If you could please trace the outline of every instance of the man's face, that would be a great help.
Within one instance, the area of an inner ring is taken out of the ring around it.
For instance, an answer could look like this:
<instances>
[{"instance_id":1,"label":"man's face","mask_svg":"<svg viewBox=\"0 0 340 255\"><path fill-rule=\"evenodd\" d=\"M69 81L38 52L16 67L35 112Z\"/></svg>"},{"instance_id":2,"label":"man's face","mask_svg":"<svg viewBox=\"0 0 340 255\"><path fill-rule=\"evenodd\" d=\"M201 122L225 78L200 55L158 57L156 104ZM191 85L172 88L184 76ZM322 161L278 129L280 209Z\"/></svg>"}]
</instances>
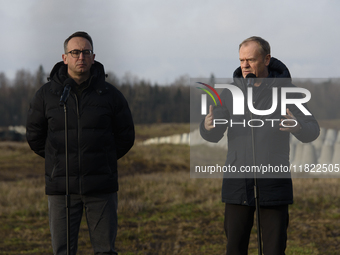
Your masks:
<instances>
[{"instance_id":1,"label":"man's face","mask_svg":"<svg viewBox=\"0 0 340 255\"><path fill-rule=\"evenodd\" d=\"M62 56L64 63L64 64L68 65L68 73L72 78L76 77L85 76L90 74L90 69L92 65L94 62L95 54L90 54L89 56L85 56L82 52L79 56L80 57L74 58L70 53L66 54L63 54ZM67 52L69 52L73 50L93 50L89 41L82 37L75 37L69 40L67 47Z\"/></svg>"},{"instance_id":2,"label":"man's face","mask_svg":"<svg viewBox=\"0 0 340 255\"><path fill-rule=\"evenodd\" d=\"M255 41L251 41L247 43L243 45L242 45L239 51L240 64L242 71L242 75L244 78L248 75L247 74L251 73L255 74L257 78L264 78L268 76L268 68L267 68L269 64L271 56L268 54L268 55L264 57L261 53L260 49L260 45L256 42Z\"/></svg>"}]
</instances>

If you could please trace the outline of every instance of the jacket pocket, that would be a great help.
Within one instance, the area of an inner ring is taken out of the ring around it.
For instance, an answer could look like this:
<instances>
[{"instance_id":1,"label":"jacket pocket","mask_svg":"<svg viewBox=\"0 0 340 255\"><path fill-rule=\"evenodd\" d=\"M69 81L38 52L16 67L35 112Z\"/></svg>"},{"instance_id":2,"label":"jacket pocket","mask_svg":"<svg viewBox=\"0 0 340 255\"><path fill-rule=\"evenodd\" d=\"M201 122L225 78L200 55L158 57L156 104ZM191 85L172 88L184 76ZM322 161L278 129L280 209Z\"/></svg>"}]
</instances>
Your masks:
<instances>
[{"instance_id":1,"label":"jacket pocket","mask_svg":"<svg viewBox=\"0 0 340 255\"><path fill-rule=\"evenodd\" d=\"M53 168L51 173L50 180L52 183L54 176L54 175L56 171L56 163Z\"/></svg>"},{"instance_id":2,"label":"jacket pocket","mask_svg":"<svg viewBox=\"0 0 340 255\"><path fill-rule=\"evenodd\" d=\"M237 164L237 152L235 151L231 151L233 152L228 153L227 158L225 164L224 178L242 178L242 174L239 170L239 166Z\"/></svg>"},{"instance_id":3,"label":"jacket pocket","mask_svg":"<svg viewBox=\"0 0 340 255\"><path fill-rule=\"evenodd\" d=\"M236 151L234 151L229 153L228 152L227 158L225 163L225 167L226 165L228 168L229 164L231 167L235 162L237 158L237 154Z\"/></svg>"},{"instance_id":4,"label":"jacket pocket","mask_svg":"<svg viewBox=\"0 0 340 255\"><path fill-rule=\"evenodd\" d=\"M106 161L106 166L110 175L114 174L117 170L117 168L115 162L116 158L115 155L115 151L109 150L108 148L104 148L104 150Z\"/></svg>"},{"instance_id":5,"label":"jacket pocket","mask_svg":"<svg viewBox=\"0 0 340 255\"><path fill-rule=\"evenodd\" d=\"M50 152L45 155L46 173L48 173L49 180L52 182L57 172L57 170L59 163L58 156L58 152L56 149L52 148L50 148Z\"/></svg>"}]
</instances>

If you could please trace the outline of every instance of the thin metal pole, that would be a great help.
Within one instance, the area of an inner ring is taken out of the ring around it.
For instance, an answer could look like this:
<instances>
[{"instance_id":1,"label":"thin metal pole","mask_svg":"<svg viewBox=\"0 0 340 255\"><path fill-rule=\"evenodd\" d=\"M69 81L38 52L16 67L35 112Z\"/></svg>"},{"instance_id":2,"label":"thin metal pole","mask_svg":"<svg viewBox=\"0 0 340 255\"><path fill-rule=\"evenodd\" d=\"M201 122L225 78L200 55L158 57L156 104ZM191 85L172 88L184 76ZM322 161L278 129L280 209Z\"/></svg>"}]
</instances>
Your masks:
<instances>
[{"instance_id":1,"label":"thin metal pole","mask_svg":"<svg viewBox=\"0 0 340 255\"><path fill-rule=\"evenodd\" d=\"M261 255L262 255L262 242L261 233L260 216L260 210L259 199L258 195L259 195L257 183L257 178L255 178L254 181L254 193L255 199L256 211L257 227L257 231L258 249L258 254Z\"/></svg>"},{"instance_id":2,"label":"thin metal pole","mask_svg":"<svg viewBox=\"0 0 340 255\"><path fill-rule=\"evenodd\" d=\"M66 171L66 194L65 198L66 202L66 218L67 236L67 255L70 255L70 204L69 185L69 173L68 146L68 120L67 107L65 102L64 106L65 120L65 151Z\"/></svg>"},{"instance_id":3,"label":"thin metal pole","mask_svg":"<svg viewBox=\"0 0 340 255\"><path fill-rule=\"evenodd\" d=\"M262 255L262 240L261 233L260 214L259 194L259 190L257 184L257 178L256 171L254 171L254 194L256 213L257 232L258 250L258 254L261 255ZM253 127L251 127L252 139L253 160L253 165L256 166L255 147L255 141Z\"/></svg>"}]
</instances>

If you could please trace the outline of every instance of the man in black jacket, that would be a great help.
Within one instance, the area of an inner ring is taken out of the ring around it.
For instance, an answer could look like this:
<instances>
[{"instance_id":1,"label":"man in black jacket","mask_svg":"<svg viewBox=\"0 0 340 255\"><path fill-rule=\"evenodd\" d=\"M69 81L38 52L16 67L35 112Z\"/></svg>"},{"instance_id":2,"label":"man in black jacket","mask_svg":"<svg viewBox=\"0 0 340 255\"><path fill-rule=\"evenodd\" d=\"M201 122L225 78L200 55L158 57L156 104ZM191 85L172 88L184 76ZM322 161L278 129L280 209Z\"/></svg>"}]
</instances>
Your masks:
<instances>
[{"instance_id":1,"label":"man in black jacket","mask_svg":"<svg viewBox=\"0 0 340 255\"><path fill-rule=\"evenodd\" d=\"M60 104L60 98L67 83L72 86L67 102L68 126L69 190L71 202L70 216L71 228L70 244L71 254L76 254L79 228L84 207L86 215L92 244L95 254L116 254L114 247L117 230L117 193L118 189L117 160L126 154L134 144L134 127L131 113L125 98L115 87L105 81L105 74L103 65L94 60L93 45L91 37L86 32L76 32L65 40L64 47L63 61L56 64L50 74L50 81L39 89L31 102L27 120L27 140L32 150L39 155L45 158L45 170L46 192L48 196L49 218L53 250L54 254L66 254L66 221L65 196L66 192L65 177L66 167L64 109Z\"/></svg>"},{"instance_id":2,"label":"man in black jacket","mask_svg":"<svg viewBox=\"0 0 340 255\"><path fill-rule=\"evenodd\" d=\"M228 241L227 248L227 254L234 255L243 255L248 254L248 248L250 233L253 225L255 208L254 189L254 172L244 172L254 166L272 168L276 167L278 171L264 174L258 173L256 177L259 195L260 211L264 254L277 255L285 254L288 222L288 204L293 204L293 197L292 182L289 170L289 145L290 133L303 142L311 142L319 136L319 126L313 115L305 115L295 104L289 104L284 110L285 114L281 114L281 97L278 95L276 110L270 111L264 115L258 114L272 108L274 101L272 91L277 88L277 92L280 96L282 88L296 88L291 82L290 74L286 66L280 61L271 57L269 43L260 37L250 37L242 42L239 47L240 66L234 73L234 85L243 92L243 95L247 95L248 87L252 87L252 99L253 108L248 107L249 102L245 99L244 114L235 114L233 94L227 89L223 90L220 96L223 104L214 108L210 106L209 113L200 125L201 136L206 140L212 142L219 142L228 127L228 153L225 165L234 167L236 173L224 173L222 189L222 200L225 204L225 230ZM214 119L223 119L228 120L228 125L214 125ZM288 96L297 100L301 100L301 94L295 93ZM251 83L246 77L253 73L256 77Z\"/></svg>"}]
</instances>

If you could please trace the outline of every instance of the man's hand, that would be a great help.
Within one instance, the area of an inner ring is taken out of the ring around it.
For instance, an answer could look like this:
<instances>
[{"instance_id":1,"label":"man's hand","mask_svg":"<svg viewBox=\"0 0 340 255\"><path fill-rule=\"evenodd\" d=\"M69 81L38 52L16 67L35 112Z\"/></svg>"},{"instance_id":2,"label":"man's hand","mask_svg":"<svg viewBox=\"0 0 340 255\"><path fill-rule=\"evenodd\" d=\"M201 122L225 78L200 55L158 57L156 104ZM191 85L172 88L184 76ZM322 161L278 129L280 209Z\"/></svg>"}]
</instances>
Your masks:
<instances>
[{"instance_id":1,"label":"man's hand","mask_svg":"<svg viewBox=\"0 0 340 255\"><path fill-rule=\"evenodd\" d=\"M295 117L290 111L287 107L287 115L283 115L286 119L284 122L284 128L282 124L281 124L284 119L281 119L281 121L280 126L281 126L280 130L283 131L287 132L296 133L300 131L301 130L301 126L298 122Z\"/></svg>"},{"instance_id":2,"label":"man's hand","mask_svg":"<svg viewBox=\"0 0 340 255\"><path fill-rule=\"evenodd\" d=\"M211 104L209 107L209 113L210 114L206 115L205 119L204 126L207 131L209 131L214 128L213 124L213 120L214 116L213 115L213 107Z\"/></svg>"}]
</instances>

